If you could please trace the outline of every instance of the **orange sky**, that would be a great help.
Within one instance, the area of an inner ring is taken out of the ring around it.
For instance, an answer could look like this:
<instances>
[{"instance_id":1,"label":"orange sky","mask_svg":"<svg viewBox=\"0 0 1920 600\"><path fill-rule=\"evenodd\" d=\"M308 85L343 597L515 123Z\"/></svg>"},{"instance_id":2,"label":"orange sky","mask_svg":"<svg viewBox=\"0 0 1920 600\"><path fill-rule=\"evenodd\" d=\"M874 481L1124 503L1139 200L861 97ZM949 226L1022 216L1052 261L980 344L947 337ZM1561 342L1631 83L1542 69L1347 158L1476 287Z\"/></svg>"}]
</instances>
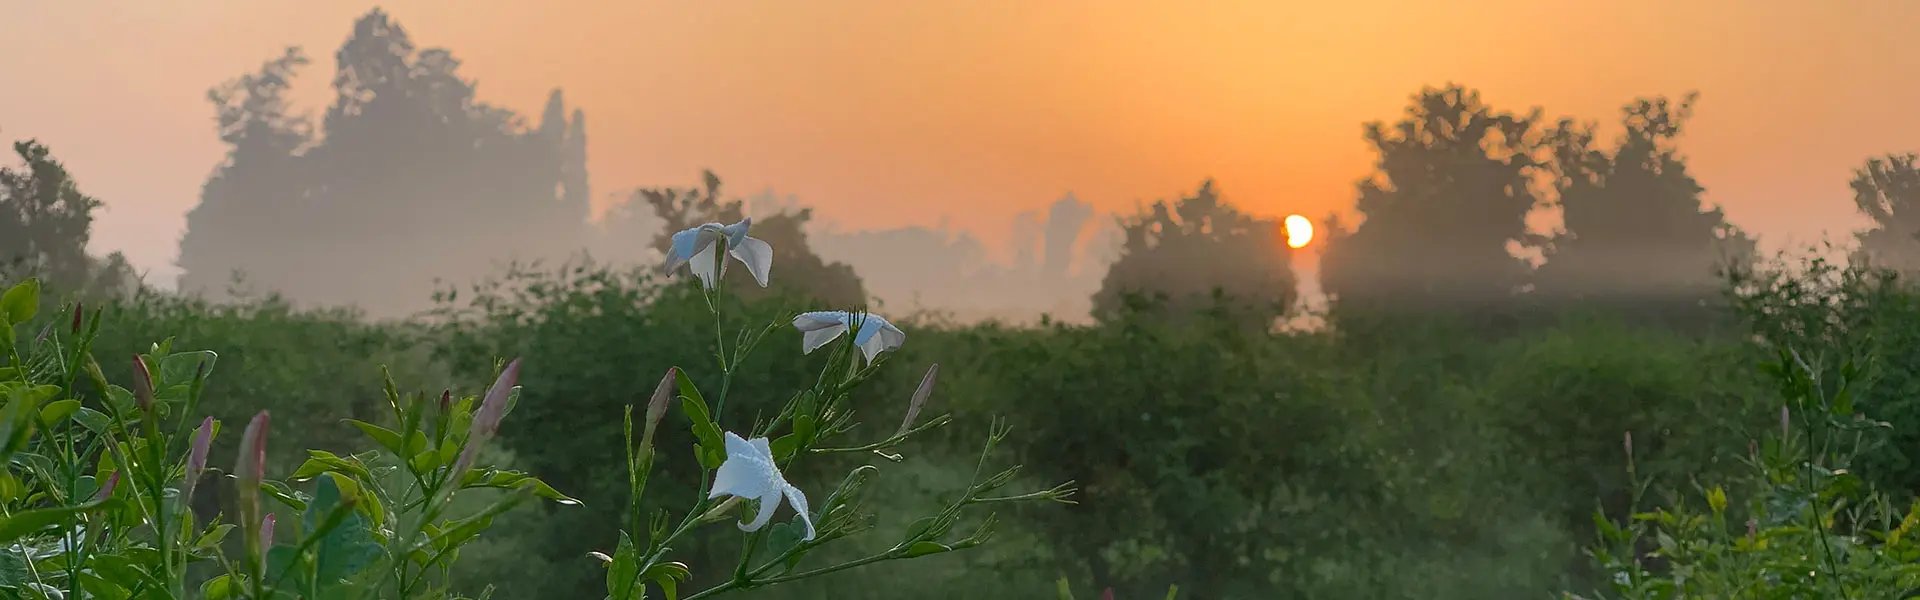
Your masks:
<instances>
[{"instance_id":1,"label":"orange sky","mask_svg":"<svg viewBox=\"0 0 1920 600\"><path fill-rule=\"evenodd\" d=\"M452 48L486 100L533 114L556 85L587 112L591 175L599 199L640 184L692 184L701 168L714 168L737 193L770 188L819 207L820 218L849 228L937 222L941 218L999 241L1012 214L1043 205L1068 191L1109 210L1175 194L1215 176L1230 200L1265 215L1346 211L1371 159L1360 137L1362 121L1395 118L1419 86L1456 81L1478 88L1496 105L1607 121L1634 95L1703 93L1685 148L1712 201L1776 248L1856 226L1845 185L1851 169L1870 154L1920 149L1920 55L1911 45L1920 3L1892 0L1836 2L1703 0L1404 2L1170 2L982 0L747 2L433 2L383 2L420 45ZM168 286L183 218L224 149L214 135L205 89L254 68L286 45L302 45L314 59L299 87L307 108L320 113L335 50L368 2L101 2L16 2L0 15L0 138L39 137L67 162L86 190L110 204L95 230L96 249L124 249L153 282Z\"/></svg>"}]
</instances>

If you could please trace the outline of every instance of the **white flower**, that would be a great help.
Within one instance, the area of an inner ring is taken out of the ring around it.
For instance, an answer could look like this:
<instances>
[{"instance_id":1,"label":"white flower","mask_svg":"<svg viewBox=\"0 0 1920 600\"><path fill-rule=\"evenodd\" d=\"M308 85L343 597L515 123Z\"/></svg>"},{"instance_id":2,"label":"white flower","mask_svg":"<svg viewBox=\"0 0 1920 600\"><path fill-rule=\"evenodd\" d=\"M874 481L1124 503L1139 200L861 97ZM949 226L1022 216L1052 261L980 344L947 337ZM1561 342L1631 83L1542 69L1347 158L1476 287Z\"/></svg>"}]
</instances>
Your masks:
<instances>
[{"instance_id":1,"label":"white flower","mask_svg":"<svg viewBox=\"0 0 1920 600\"><path fill-rule=\"evenodd\" d=\"M770 245L764 241L747 235L751 222L751 217L730 225L709 223L675 233L672 237L663 271L670 272L686 264L709 290L714 286L722 266L722 259L716 256L715 247L724 235L728 254L743 263L762 288L767 286L773 251Z\"/></svg>"},{"instance_id":2,"label":"white flower","mask_svg":"<svg viewBox=\"0 0 1920 600\"><path fill-rule=\"evenodd\" d=\"M843 311L817 311L799 314L792 323L803 335L803 353L810 353L847 332L856 320L856 315ZM882 317L869 313L860 318L860 328L853 340L861 349L867 361L871 361L882 352L899 348L906 339L905 333Z\"/></svg>"},{"instance_id":3,"label":"white flower","mask_svg":"<svg viewBox=\"0 0 1920 600\"><path fill-rule=\"evenodd\" d=\"M795 510L806 527L805 540L812 540L815 534L806 497L801 490L787 483L775 465L768 440L764 438L746 440L731 432L725 432L727 458L717 470L709 499L727 495L760 501L758 513L752 521L740 524L742 531L757 531L768 523L783 497Z\"/></svg>"}]
</instances>

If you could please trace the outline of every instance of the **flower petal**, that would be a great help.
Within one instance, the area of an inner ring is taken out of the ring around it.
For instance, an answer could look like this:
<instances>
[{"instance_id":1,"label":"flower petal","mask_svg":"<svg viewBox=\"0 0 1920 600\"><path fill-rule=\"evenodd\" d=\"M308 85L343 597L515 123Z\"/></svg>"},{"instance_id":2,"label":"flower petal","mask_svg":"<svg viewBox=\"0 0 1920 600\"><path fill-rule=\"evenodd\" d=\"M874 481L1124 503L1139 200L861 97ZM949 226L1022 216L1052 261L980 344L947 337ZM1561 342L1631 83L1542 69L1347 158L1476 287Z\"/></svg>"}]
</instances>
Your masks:
<instances>
[{"instance_id":1,"label":"flower petal","mask_svg":"<svg viewBox=\"0 0 1920 600\"><path fill-rule=\"evenodd\" d=\"M727 237L729 247L744 245L751 225L752 219L749 217L738 222L720 228L720 233Z\"/></svg>"},{"instance_id":2,"label":"flower petal","mask_svg":"<svg viewBox=\"0 0 1920 600\"><path fill-rule=\"evenodd\" d=\"M758 512L753 520L739 525L740 530L750 532L757 531L766 525L778 508L781 497L779 492L774 490L768 490L768 493L758 498L759 504Z\"/></svg>"},{"instance_id":3,"label":"flower petal","mask_svg":"<svg viewBox=\"0 0 1920 600\"><path fill-rule=\"evenodd\" d=\"M690 258L689 267L692 272L702 283L705 288L712 289L718 277L720 264L717 254L715 244L707 244Z\"/></svg>"},{"instance_id":4,"label":"flower petal","mask_svg":"<svg viewBox=\"0 0 1920 600\"><path fill-rule=\"evenodd\" d=\"M767 287L769 283L769 273L773 254L773 250L768 242L755 238L742 236L740 242L736 244L729 244L729 254L742 262L762 287Z\"/></svg>"},{"instance_id":5,"label":"flower petal","mask_svg":"<svg viewBox=\"0 0 1920 600\"><path fill-rule=\"evenodd\" d=\"M868 314L865 318L856 337L855 342L862 350L867 360L871 361L882 352L900 347L905 342L905 334L885 319L876 315Z\"/></svg>"},{"instance_id":6,"label":"flower petal","mask_svg":"<svg viewBox=\"0 0 1920 600\"><path fill-rule=\"evenodd\" d=\"M815 528L809 516L810 510L807 498L801 490L791 485L785 485L783 491L789 504L793 507L806 528L806 532L802 539L809 541L815 537Z\"/></svg>"},{"instance_id":7,"label":"flower petal","mask_svg":"<svg viewBox=\"0 0 1920 600\"><path fill-rule=\"evenodd\" d=\"M666 261L662 266L662 272L670 272L687 263L699 250L701 232L700 228L691 228L674 233L671 239L671 245L667 253Z\"/></svg>"},{"instance_id":8,"label":"flower petal","mask_svg":"<svg viewBox=\"0 0 1920 600\"><path fill-rule=\"evenodd\" d=\"M817 311L799 314L793 321L795 328L803 333L803 353L810 353L837 338L848 330L846 323L847 314L843 312L823 311Z\"/></svg>"}]
</instances>

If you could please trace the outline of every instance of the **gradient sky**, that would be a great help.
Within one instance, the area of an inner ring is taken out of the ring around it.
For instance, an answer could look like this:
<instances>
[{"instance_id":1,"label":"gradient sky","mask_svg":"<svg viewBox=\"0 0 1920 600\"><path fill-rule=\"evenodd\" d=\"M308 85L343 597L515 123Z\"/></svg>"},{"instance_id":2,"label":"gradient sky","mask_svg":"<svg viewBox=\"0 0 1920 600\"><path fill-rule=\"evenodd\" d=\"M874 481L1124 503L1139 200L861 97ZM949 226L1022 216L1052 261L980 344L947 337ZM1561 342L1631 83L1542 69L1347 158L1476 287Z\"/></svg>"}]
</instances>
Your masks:
<instances>
[{"instance_id":1,"label":"gradient sky","mask_svg":"<svg viewBox=\"0 0 1920 600\"><path fill-rule=\"evenodd\" d=\"M819 218L849 229L947 221L998 242L1014 213L1042 206L1068 191L1109 211L1173 195L1215 176L1229 199L1261 214L1347 212L1372 159L1360 136L1362 122L1396 118L1419 87L1455 81L1480 89L1495 106L1610 122L1633 96L1702 92L1696 118L1682 144L1711 200L1774 248L1857 227L1845 183L1866 156L1920 147L1920 54L1911 47L1920 3L1896 0L1835 2L1702 0L1403 2L1171 2L979 0L748 2L550 2L384 2L419 45L451 48L486 101L534 114L554 86L587 112L591 173L598 202L638 185L693 184L701 168L713 168L740 194L770 188L818 207ZM305 110L323 111L334 52L368 2L0 1L0 139L39 138L70 166L85 190L110 204L96 226L94 248L124 250L155 284L172 285L177 240L205 177L223 157L204 91L298 44L314 59L297 89Z\"/></svg>"}]
</instances>

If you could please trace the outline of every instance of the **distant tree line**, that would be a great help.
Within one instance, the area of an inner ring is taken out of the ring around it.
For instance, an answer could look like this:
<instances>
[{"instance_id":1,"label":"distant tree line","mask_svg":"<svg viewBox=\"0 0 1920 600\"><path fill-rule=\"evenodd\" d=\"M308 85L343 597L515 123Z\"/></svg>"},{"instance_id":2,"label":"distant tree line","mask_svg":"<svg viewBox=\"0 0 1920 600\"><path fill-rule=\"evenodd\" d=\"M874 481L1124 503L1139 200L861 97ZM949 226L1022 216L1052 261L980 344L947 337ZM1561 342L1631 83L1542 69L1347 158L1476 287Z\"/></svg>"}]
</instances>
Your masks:
<instances>
[{"instance_id":1,"label":"distant tree line","mask_svg":"<svg viewBox=\"0 0 1920 600\"><path fill-rule=\"evenodd\" d=\"M357 305L395 316L426 308L438 281L475 281L510 261L566 258L586 249L658 250L673 229L746 217L741 200L720 198L718 177L708 172L701 187L635 189L598 224L590 223L585 117L555 89L537 121L480 101L449 50L417 47L400 25L378 8L361 17L335 56L334 98L318 123L288 106L286 91L308 59L297 47L208 93L228 155L207 180L180 244L181 290L213 298L269 292L320 305ZM1618 307L1696 306L1717 294L1720 270L1753 261L1756 243L1706 202L1677 145L1697 96L1640 98L1625 106L1616 139L1599 141L1594 123L1544 120L1539 109L1519 113L1491 106L1473 89L1452 85L1419 91L1397 121L1365 126L1376 166L1356 184L1356 225L1329 216L1314 244L1322 246L1321 282L1340 312L1365 312L1578 304ZM1177 312L1210 306L1265 323L1291 312L1299 300L1280 223L1239 211L1210 180L1178 200L1155 202L1119 220L1118 254L1091 296L1091 313L1105 321L1154 305ZM89 257L84 249L96 200L83 194L45 147L29 140L14 146L25 165L0 172L0 268L40 273L74 289L126 290L136 278L121 256ZM1855 204L1873 223L1858 235L1856 258L1905 271L1920 269L1920 170L1912 153L1869 159L1852 180ZM756 220L755 235L776 242L779 280L834 304L859 305L871 300L854 267L815 255L804 232L811 211L788 208ZM1064 282L1082 277L1070 265L1094 212L1071 196L1016 224L1016 258L1035 282ZM929 252L979 253L978 244L928 230L906 239ZM1541 208L1558 210L1563 225L1552 232L1529 231L1528 216ZM886 240L861 238L840 243L857 250Z\"/></svg>"}]
</instances>

